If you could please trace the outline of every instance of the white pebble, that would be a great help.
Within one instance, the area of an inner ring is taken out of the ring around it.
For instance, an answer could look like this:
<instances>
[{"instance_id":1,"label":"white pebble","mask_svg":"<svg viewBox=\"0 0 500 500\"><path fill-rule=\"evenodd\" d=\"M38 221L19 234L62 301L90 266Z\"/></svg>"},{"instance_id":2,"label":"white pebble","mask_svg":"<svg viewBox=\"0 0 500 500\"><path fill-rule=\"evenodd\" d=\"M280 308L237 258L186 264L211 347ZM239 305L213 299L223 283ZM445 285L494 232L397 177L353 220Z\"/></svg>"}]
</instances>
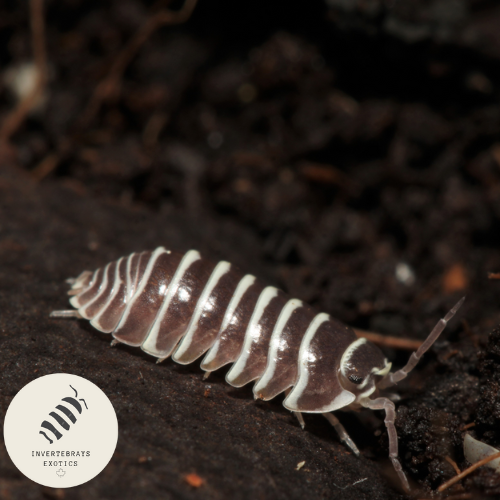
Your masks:
<instances>
[{"instance_id":1,"label":"white pebble","mask_svg":"<svg viewBox=\"0 0 500 500\"><path fill-rule=\"evenodd\" d=\"M399 282L407 286L412 286L415 282L415 275L413 270L408 264L403 262L399 262L396 266L395 272L396 278Z\"/></svg>"}]
</instances>

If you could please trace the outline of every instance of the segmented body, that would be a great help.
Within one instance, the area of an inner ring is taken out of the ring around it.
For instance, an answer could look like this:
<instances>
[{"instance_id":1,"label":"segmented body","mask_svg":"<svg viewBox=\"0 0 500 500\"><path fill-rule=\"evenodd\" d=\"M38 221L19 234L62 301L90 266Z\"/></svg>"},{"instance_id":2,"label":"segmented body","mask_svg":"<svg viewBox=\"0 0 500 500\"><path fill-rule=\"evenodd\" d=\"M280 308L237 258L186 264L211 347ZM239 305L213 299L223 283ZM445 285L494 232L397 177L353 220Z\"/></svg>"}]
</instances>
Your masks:
<instances>
[{"instance_id":1,"label":"segmented body","mask_svg":"<svg viewBox=\"0 0 500 500\"><path fill-rule=\"evenodd\" d=\"M75 414L76 409L80 415L83 408L79 401L82 401L87 409L87 407L84 399L77 400L78 396L78 392L70 385L75 393L75 397L66 397L62 399L61 404L57 405L55 409L59 411L60 413L53 411L49 413L50 420L44 420L41 424L41 428L45 430L39 430L39 434L43 435L52 445L54 441L46 434L46 431L52 434L56 441L63 437L63 431L70 431L70 422L75 425L77 421Z\"/></svg>"},{"instance_id":2,"label":"segmented body","mask_svg":"<svg viewBox=\"0 0 500 500\"><path fill-rule=\"evenodd\" d=\"M162 360L171 356L176 363L189 364L205 354L200 367L208 373L230 363L234 363L226 377L228 383L237 388L255 380L254 397L268 400L293 387L284 404L293 411L322 413L346 406L355 399L352 393L344 390L339 379L339 369L343 355L357 338L352 329L323 313L317 314L311 307L271 286L265 286L252 275L243 275L237 268L224 261L214 264L192 249L183 255L160 247L153 252L133 253L93 272L86 271L73 281L71 303L82 317L90 320L95 329L111 334L119 342L140 347L146 352Z\"/></svg>"},{"instance_id":3,"label":"segmented body","mask_svg":"<svg viewBox=\"0 0 500 500\"><path fill-rule=\"evenodd\" d=\"M398 444L395 424L395 406L389 397L381 397L380 392L404 379L415 367L423 355L433 344L464 302L464 297L438 322L427 338L410 357L406 365L395 372L391 372L391 364L376 345L356 336L353 330L324 313L317 313L297 299L293 299L274 287L266 287L252 275L244 275L225 260L215 264L201 257L199 252L192 250L183 255L160 247L153 252L134 253L93 272L85 271L75 279L68 280L72 285L70 302L77 310L51 312L52 317L79 317L89 319L94 327L103 332L111 333L116 341L141 348L161 361L169 357L181 364L189 364L205 354L200 367L208 373L230 363L234 363L226 376L227 382L237 388L255 380L254 397L269 400L286 390L284 406L295 413L303 426L301 412L322 413L334 427L342 440L356 455L360 452L339 421L331 412L340 408L356 410L362 408L385 411L389 443L389 457L405 491L411 490L398 458Z\"/></svg>"}]
</instances>

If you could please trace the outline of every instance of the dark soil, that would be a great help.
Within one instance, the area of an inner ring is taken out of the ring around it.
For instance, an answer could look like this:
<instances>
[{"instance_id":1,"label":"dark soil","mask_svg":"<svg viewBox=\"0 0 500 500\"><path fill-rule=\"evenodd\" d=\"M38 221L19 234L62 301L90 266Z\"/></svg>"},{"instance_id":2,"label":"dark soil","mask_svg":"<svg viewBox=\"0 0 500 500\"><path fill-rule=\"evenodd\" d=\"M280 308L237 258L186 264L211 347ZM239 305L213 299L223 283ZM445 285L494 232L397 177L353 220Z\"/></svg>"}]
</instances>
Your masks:
<instances>
[{"instance_id":1,"label":"dark soil","mask_svg":"<svg viewBox=\"0 0 500 500\"><path fill-rule=\"evenodd\" d=\"M226 259L355 327L399 337L423 339L461 296L467 295L466 303L413 375L400 385L397 418L401 460L418 498L427 497L455 473L450 458L463 470L468 466L463 453L464 425L478 439L500 448L500 281L488 280L488 272L500 272L500 8L491 1L365 2L201 1L188 23L157 29L127 67L119 89L84 123L91 96L124 45L160 4L132 0L107 2L69 0L47 3L45 18L50 75L44 105L26 119L8 143L0 145L0 410L2 419L13 396L35 377L63 371L86 377L104 390L116 408L120 429L117 451L107 468L91 482L66 490L45 489L22 476L0 444L0 499L167 498L404 499L387 457L387 439L382 412L338 415L363 453L356 458L339 442L333 430L319 416L307 415L305 432L282 406L280 397L268 403L254 403L250 388L237 390L225 384L223 370L205 382L197 365L183 367L169 361L159 365L135 348L109 348L108 338L83 321L49 319L50 310L68 308L64 279L132 252L162 245L181 251L194 247L213 260ZM7 1L0 6L0 72L32 58L28 3ZM499 498L500 475L483 467L443 494L458 498ZM0 85L0 125L16 105L15 97ZM384 350L397 367L404 364L410 352ZM194 472L205 481L199 488L189 486L184 477Z\"/></svg>"}]
</instances>

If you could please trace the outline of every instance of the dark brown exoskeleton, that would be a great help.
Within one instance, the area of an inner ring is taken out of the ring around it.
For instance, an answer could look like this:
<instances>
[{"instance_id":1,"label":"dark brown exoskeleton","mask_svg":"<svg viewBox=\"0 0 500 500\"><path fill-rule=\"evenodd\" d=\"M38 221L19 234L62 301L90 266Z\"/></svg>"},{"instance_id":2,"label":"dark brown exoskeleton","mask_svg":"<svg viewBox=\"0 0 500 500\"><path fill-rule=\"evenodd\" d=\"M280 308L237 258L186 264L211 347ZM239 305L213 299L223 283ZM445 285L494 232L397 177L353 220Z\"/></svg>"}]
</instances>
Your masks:
<instances>
[{"instance_id":1,"label":"dark brown exoskeleton","mask_svg":"<svg viewBox=\"0 0 500 500\"><path fill-rule=\"evenodd\" d=\"M207 374L233 362L225 380L236 388L256 380L253 390L256 399L270 400L284 391L287 395L283 404L296 415L303 427L302 413L319 413L325 416L337 431L341 439L359 456L358 449L332 411L366 408L384 410L389 439L389 456L405 490L409 492L409 485L398 458L398 445L395 425L395 405L390 399L379 395L380 391L404 379L435 341L462 304L464 299L460 300L436 326L418 350L412 354L406 366L391 374L391 365L377 346L362 338L358 338L351 328L323 313L317 314L312 308L271 286L266 287L252 275L244 275L228 262L213 263L200 257L199 252L192 250L183 255L160 247L153 252L132 253L93 272L85 271L76 278L67 281L72 285L70 303L76 310L51 312L51 317L73 317L89 319L95 328L114 337L113 344L119 342L140 347L160 362L171 356L179 364L189 364L205 354L201 367Z\"/></svg>"}]
</instances>

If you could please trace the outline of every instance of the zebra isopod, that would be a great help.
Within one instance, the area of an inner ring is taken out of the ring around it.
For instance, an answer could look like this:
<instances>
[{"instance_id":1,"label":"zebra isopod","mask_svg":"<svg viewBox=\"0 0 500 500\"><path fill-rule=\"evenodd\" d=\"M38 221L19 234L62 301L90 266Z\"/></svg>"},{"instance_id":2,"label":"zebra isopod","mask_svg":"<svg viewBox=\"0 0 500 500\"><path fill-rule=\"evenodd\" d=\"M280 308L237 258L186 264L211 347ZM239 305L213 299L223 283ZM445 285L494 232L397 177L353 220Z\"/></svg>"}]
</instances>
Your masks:
<instances>
[{"instance_id":1,"label":"zebra isopod","mask_svg":"<svg viewBox=\"0 0 500 500\"><path fill-rule=\"evenodd\" d=\"M205 355L200 365L206 375L232 362L225 380L232 386L241 387L250 382L255 382L253 389L255 399L269 400L284 392L286 396L283 405L295 414L303 427L302 413L319 413L325 416L337 431L341 440L358 456L360 452L339 421L331 412L338 410L380 409L385 411L389 442L389 456L405 490L410 491L409 484L398 458L398 445L395 424L395 406L389 395L381 396L380 391L404 379L435 341L462 304L464 297L438 323L418 350L412 354L406 366L392 373L391 364L377 346L363 338L358 338L352 329L325 313L318 313L311 307L272 286L265 286L254 275L245 275L225 260L216 264L204 258L195 249L183 254L159 248L152 252L133 253L94 271L84 271L76 278L69 280L72 310L51 312L52 317L74 317L87 319L99 331L113 334L113 342L136 346L162 361L170 357L177 363L188 364Z\"/></svg>"},{"instance_id":2,"label":"zebra isopod","mask_svg":"<svg viewBox=\"0 0 500 500\"><path fill-rule=\"evenodd\" d=\"M70 422L75 425L77 421L75 414L75 410L81 415L83 408L79 401L82 401L86 409L88 409L85 400L82 398L78 399L78 391L70 385L71 388L75 393L74 397L64 397L59 404L54 408L60 412L53 411L49 413L50 420L44 420L41 424L41 428L45 430L39 430L39 434L43 435L48 440L51 445L55 441L48 436L52 434L55 440L60 440L63 436L63 431L70 431ZM45 433L49 431L49 435Z\"/></svg>"}]
</instances>

